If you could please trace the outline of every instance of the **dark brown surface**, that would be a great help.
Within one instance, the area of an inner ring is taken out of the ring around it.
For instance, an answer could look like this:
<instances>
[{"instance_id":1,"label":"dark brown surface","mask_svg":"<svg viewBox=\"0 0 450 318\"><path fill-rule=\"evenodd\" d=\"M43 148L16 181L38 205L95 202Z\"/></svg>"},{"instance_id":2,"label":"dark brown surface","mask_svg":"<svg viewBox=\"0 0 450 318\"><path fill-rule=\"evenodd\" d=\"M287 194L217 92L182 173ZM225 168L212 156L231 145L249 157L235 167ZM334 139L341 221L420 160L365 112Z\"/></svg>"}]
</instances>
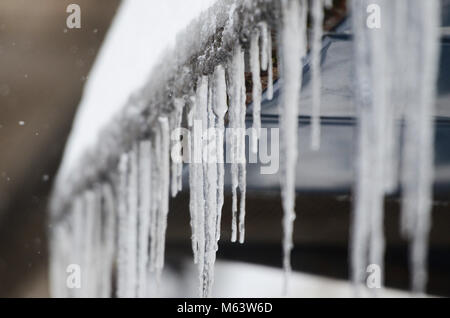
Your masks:
<instances>
[{"instance_id":1,"label":"dark brown surface","mask_svg":"<svg viewBox=\"0 0 450 318\"><path fill-rule=\"evenodd\" d=\"M1 0L0 5L0 296L47 296L47 287L40 287L31 292L33 282L36 275L40 276L39 284L46 284L47 246L45 235L46 221L46 207L49 190L59 162L64 144L70 129L73 115L81 96L83 85L119 2L115 0L76 0L81 8L81 29L66 29L66 6L74 1L58 0Z\"/></svg>"}]
</instances>

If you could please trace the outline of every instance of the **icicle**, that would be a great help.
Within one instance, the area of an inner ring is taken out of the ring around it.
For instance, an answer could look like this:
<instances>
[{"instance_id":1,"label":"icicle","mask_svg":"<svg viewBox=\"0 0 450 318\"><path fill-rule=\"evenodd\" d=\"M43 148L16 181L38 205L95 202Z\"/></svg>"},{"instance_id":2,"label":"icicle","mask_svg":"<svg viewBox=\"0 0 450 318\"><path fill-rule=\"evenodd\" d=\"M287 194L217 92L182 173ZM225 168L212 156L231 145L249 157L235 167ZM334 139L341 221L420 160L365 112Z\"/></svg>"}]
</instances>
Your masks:
<instances>
[{"instance_id":1,"label":"icicle","mask_svg":"<svg viewBox=\"0 0 450 318\"><path fill-rule=\"evenodd\" d=\"M232 195L232 229L231 242L237 242L237 211L238 207L237 200L237 187L239 186L241 198L241 203L245 201L245 166L245 121L246 103L245 80L245 65L244 52L239 44L236 44L233 51L233 55L229 71L229 95L230 99L229 120L229 125L231 129L228 130L227 141L231 143L231 150L230 157L231 163ZM245 210L245 204L240 206L239 226L241 241L243 237Z\"/></svg>"},{"instance_id":2,"label":"icicle","mask_svg":"<svg viewBox=\"0 0 450 318\"><path fill-rule=\"evenodd\" d=\"M104 226L102 232L102 239L105 257L104 260L104 265L101 272L102 282L102 289L100 297L106 298L112 296L112 277L113 273L115 249L116 247L115 241L116 221L116 206L112 187L108 184L103 184L101 190L103 199L102 212L104 221L103 222Z\"/></svg>"},{"instance_id":3,"label":"icicle","mask_svg":"<svg viewBox=\"0 0 450 318\"><path fill-rule=\"evenodd\" d=\"M240 58L240 72L237 74L240 78L240 102L239 111L240 117L238 123L240 137L239 144L238 154L239 160L239 174L238 178L240 193L240 200L239 225L239 241L242 245L245 240L245 219L246 185L246 161L245 138L245 130L246 126L245 122L246 112L246 98L245 75L245 66L244 51Z\"/></svg>"},{"instance_id":4,"label":"icicle","mask_svg":"<svg viewBox=\"0 0 450 318\"><path fill-rule=\"evenodd\" d=\"M172 198L176 196L178 192L182 190L182 162L176 162L172 159L171 174L172 179L171 182L171 190ZM182 116L184 104L184 100L181 98L174 99L174 104L175 110L173 116L173 130L181 129ZM176 140L171 140L172 145L180 141L180 137L178 135ZM178 155L181 157L181 149Z\"/></svg>"},{"instance_id":5,"label":"icicle","mask_svg":"<svg viewBox=\"0 0 450 318\"><path fill-rule=\"evenodd\" d=\"M206 243L205 240L205 205L205 163L203 161L203 151L205 148L205 140L202 139L202 134L206 131L208 122L207 121L208 87L208 79L206 76L202 76L198 81L197 86L195 111L194 116L194 160L196 163L194 166L194 185L193 189L195 192L195 212L197 221L196 226L197 256L197 261L199 272L199 294L203 296L204 280L205 248ZM196 154L201 149L201 154L197 159Z\"/></svg>"},{"instance_id":6,"label":"icicle","mask_svg":"<svg viewBox=\"0 0 450 318\"><path fill-rule=\"evenodd\" d=\"M253 107L253 121L252 144L252 149L253 153L257 153L258 147L258 140L260 135L261 123L261 97L262 89L260 75L260 51L259 49L260 31L257 29L253 31L250 43L250 66L252 74L252 79L253 87L252 91ZM267 61L264 61L265 65L267 64Z\"/></svg>"},{"instance_id":7,"label":"icicle","mask_svg":"<svg viewBox=\"0 0 450 318\"><path fill-rule=\"evenodd\" d=\"M82 267L84 264L83 253L85 249L85 230L86 230L84 222L85 222L85 216L84 214L86 210L85 205L84 196L80 194L80 195L75 198L73 214L72 215L73 219L72 221L74 229L73 231L73 235L75 250L75 255L73 264L78 264ZM83 297L83 292L82 287L73 291L73 297Z\"/></svg>"},{"instance_id":8,"label":"icicle","mask_svg":"<svg viewBox=\"0 0 450 318\"><path fill-rule=\"evenodd\" d=\"M267 44L268 64L268 73L267 92L267 96L268 100L272 100L273 98L273 68L272 47L272 39L270 30L268 30Z\"/></svg>"},{"instance_id":9,"label":"icicle","mask_svg":"<svg viewBox=\"0 0 450 318\"><path fill-rule=\"evenodd\" d=\"M122 154L119 164L118 171L119 169L118 202L118 235L117 272L117 296L121 298L123 297L127 297L127 289L126 291L127 278L126 273L128 265L127 250L127 220L128 222L127 213L128 209L127 198L128 176L128 154Z\"/></svg>"},{"instance_id":10,"label":"icicle","mask_svg":"<svg viewBox=\"0 0 450 318\"><path fill-rule=\"evenodd\" d=\"M369 0L352 2L355 43L357 82L359 86L357 104L359 111L359 139L358 176L352 240L352 260L353 280L358 285L363 284L367 263L376 264L383 268L384 241L383 232L383 204L384 194L394 191L397 187L398 141L399 135L396 119L403 114L406 123L404 137L402 179L403 202L402 207L402 230L405 235L412 236L411 262L413 270L413 289L417 292L423 292L426 284L426 245L430 221L433 153L433 132L434 90L436 79L438 55L437 45L438 33L438 1L424 2L419 0L407 1ZM376 4L382 9L383 27L375 32L366 26L366 7ZM406 21L413 16L415 23L411 25Z\"/></svg>"},{"instance_id":11,"label":"icicle","mask_svg":"<svg viewBox=\"0 0 450 318\"><path fill-rule=\"evenodd\" d=\"M192 248L194 257L194 263L198 264L199 261L198 256L198 228L197 230L198 219L197 212L198 214L197 201L197 184L198 180L196 180L197 174L197 169L196 171L198 165L195 160L195 155L198 150L193 148L198 146L196 142L196 138L198 133L195 129L194 122L194 117L197 112L196 108L197 108L196 98L191 98L191 108L188 114L188 124L190 131L190 138L188 138L189 160L189 177L190 199L189 205L190 215L190 219Z\"/></svg>"},{"instance_id":12,"label":"icicle","mask_svg":"<svg viewBox=\"0 0 450 318\"><path fill-rule=\"evenodd\" d=\"M127 217L128 219L127 236L128 240L127 245L127 256L128 260L127 273L127 289L126 293L127 297L135 297L137 288L137 256L138 222L138 152L137 145L134 145L129 157L129 162L130 168L129 172L128 195L128 213Z\"/></svg>"},{"instance_id":13,"label":"icicle","mask_svg":"<svg viewBox=\"0 0 450 318\"><path fill-rule=\"evenodd\" d=\"M323 25L324 13L323 15L324 5L323 0L316 0L311 2L312 7L311 7L313 23L312 50L311 48L312 82L313 107L312 114L312 122L311 145L312 150L318 150L320 147L320 115L321 93L321 77L320 64L322 44Z\"/></svg>"},{"instance_id":14,"label":"icicle","mask_svg":"<svg viewBox=\"0 0 450 318\"><path fill-rule=\"evenodd\" d=\"M306 14L307 6L306 1L298 1L282 0L282 6L283 26L281 31L282 59L283 99L281 104L280 115L281 145L281 164L282 170L281 181L282 197L284 214L283 221L284 236L283 241L283 251L284 255L283 264L285 271L285 283L284 292L288 292L287 288L288 278L291 271L290 259L290 255L293 245L293 226L295 218L295 183L297 156L297 145L299 102L302 77L302 64L301 62L306 50Z\"/></svg>"},{"instance_id":15,"label":"icicle","mask_svg":"<svg viewBox=\"0 0 450 318\"><path fill-rule=\"evenodd\" d=\"M267 71L268 78L267 81L267 98L272 101L273 97L273 78L272 43L271 32L266 22L263 21L259 24L261 32L261 41L262 45L261 50L261 68L263 71Z\"/></svg>"},{"instance_id":16,"label":"icicle","mask_svg":"<svg viewBox=\"0 0 450 318\"><path fill-rule=\"evenodd\" d=\"M228 108L227 103L226 89L225 72L223 67L220 65L216 67L214 75L215 77L215 101L213 110L217 118L217 146L216 144L217 152L217 174L218 172L217 181L217 207L216 238L216 242L220 241L221 227L221 218L224 201L224 129L224 118Z\"/></svg>"},{"instance_id":17,"label":"icicle","mask_svg":"<svg viewBox=\"0 0 450 318\"><path fill-rule=\"evenodd\" d=\"M206 145L206 155L204 167L204 171L206 178L204 185L204 192L206 196L205 227L205 253L203 279L203 286L202 297L210 297L212 288L213 280L217 241L216 242L217 228L217 170L217 141L215 131L215 115L213 111L213 104L215 100L214 91L214 81L209 81L209 87L207 111L208 117L208 125Z\"/></svg>"},{"instance_id":18,"label":"icicle","mask_svg":"<svg viewBox=\"0 0 450 318\"><path fill-rule=\"evenodd\" d=\"M156 236L157 240L156 251L156 271L158 280L159 280L164 264L165 240L169 203L170 172L169 160L170 143L168 117L160 117L159 120L161 135L161 147L159 153L156 154L161 158L157 161L160 165L160 175L159 173L161 191L160 192L160 204L158 208Z\"/></svg>"},{"instance_id":19,"label":"icicle","mask_svg":"<svg viewBox=\"0 0 450 318\"><path fill-rule=\"evenodd\" d=\"M150 203L150 251L149 268L150 272L155 272L157 269L157 245L158 235L157 231L158 227L158 210L160 205L161 197L161 191L162 191L160 182L161 174L161 160L160 156L161 152L161 133L159 129L155 129L155 135L154 140L153 147L151 147L151 157L152 159L149 163L151 167L151 187L150 196L151 194Z\"/></svg>"},{"instance_id":20,"label":"icicle","mask_svg":"<svg viewBox=\"0 0 450 318\"><path fill-rule=\"evenodd\" d=\"M101 187L96 185L92 191L93 201L92 206L93 212L92 220L93 224L92 229L93 229L92 238L92 248L93 254L89 257L91 257L91 265L92 267L90 281L91 288L90 289L90 297L100 297L102 293L103 288L101 284L101 280L99 279L104 271L107 271L107 267L105 266L105 262L107 259L105 254L106 250L103 248L102 235L102 230L104 226L102 218L102 194ZM96 257L96 255L102 255L102 258Z\"/></svg>"},{"instance_id":21,"label":"icicle","mask_svg":"<svg viewBox=\"0 0 450 318\"><path fill-rule=\"evenodd\" d=\"M239 135L237 131L239 123L238 122L240 115L240 95L241 93L239 72L241 71L240 65L243 54L241 46L237 44L234 49L231 64L229 68L229 92L230 98L229 125L231 129L228 130L231 134L226 137L230 139L231 147L230 157L231 163L231 179L232 201L232 222L231 241L236 243L237 237L237 198L238 176L239 168L238 163Z\"/></svg>"},{"instance_id":22,"label":"icicle","mask_svg":"<svg viewBox=\"0 0 450 318\"><path fill-rule=\"evenodd\" d=\"M431 211L433 176L433 165L434 157L433 153L435 92L439 54L438 46L439 40L439 0L424 1L414 0L407 3L410 13L409 19L414 18L414 24L409 24L408 34L412 37L410 44L413 51L407 53L412 54L409 67L415 71L414 77L409 78L411 87L409 93L410 99L405 116L406 122L403 154L404 162L402 174L402 190L403 194L402 211L403 230L411 239L411 251L410 260L412 272L412 290L417 293L425 293L427 278L427 251L428 235L431 224Z\"/></svg>"},{"instance_id":23,"label":"icicle","mask_svg":"<svg viewBox=\"0 0 450 318\"><path fill-rule=\"evenodd\" d=\"M90 189L84 193L85 210L83 211L84 217L84 239L83 262L83 266L80 268L84 269L84 275L85 279L84 286L82 286L82 297L94 297L93 292L94 288L93 284L95 280L92 277L95 272L94 270L93 257L95 251L94 246L94 222L96 210L95 209L95 195Z\"/></svg>"},{"instance_id":24,"label":"icicle","mask_svg":"<svg viewBox=\"0 0 450 318\"><path fill-rule=\"evenodd\" d=\"M366 18L364 12L369 4L369 2L354 2L353 9L357 12L354 16L357 75L357 81L360 86L360 90L357 101L357 106L359 110L359 154L357 159L358 165L354 214L352 241L352 257L353 279L355 285L358 289L365 279L366 267L369 263L378 265L383 271L384 244L383 218L384 195L385 191L384 174L386 167L384 156L386 148L386 126L388 122L387 113L388 106L387 94L388 88L385 73L387 69L387 57L386 34L382 32L374 32L366 27Z\"/></svg>"},{"instance_id":25,"label":"icicle","mask_svg":"<svg viewBox=\"0 0 450 318\"><path fill-rule=\"evenodd\" d=\"M137 297L143 298L147 295L146 285L147 277L148 252L149 246L148 246L150 234L150 212L151 206L150 195L152 190L151 185L152 176L151 173L151 148L152 146L150 141L141 141L139 145L139 202L138 243L138 282Z\"/></svg>"},{"instance_id":26,"label":"icicle","mask_svg":"<svg viewBox=\"0 0 450 318\"><path fill-rule=\"evenodd\" d=\"M261 42L261 70L266 71L267 71L269 62L268 59L268 42L269 38L268 29L267 23L263 21L259 23Z\"/></svg>"}]
</instances>

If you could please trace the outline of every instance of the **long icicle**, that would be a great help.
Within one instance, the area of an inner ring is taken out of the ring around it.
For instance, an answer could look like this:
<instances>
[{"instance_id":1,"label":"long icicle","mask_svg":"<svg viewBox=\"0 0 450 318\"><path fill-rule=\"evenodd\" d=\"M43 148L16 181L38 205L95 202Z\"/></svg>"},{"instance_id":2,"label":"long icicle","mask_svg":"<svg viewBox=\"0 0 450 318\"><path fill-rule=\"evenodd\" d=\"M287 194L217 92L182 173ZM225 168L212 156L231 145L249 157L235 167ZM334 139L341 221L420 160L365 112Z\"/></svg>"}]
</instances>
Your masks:
<instances>
[{"instance_id":1,"label":"long icicle","mask_svg":"<svg viewBox=\"0 0 450 318\"><path fill-rule=\"evenodd\" d=\"M160 194L161 190L160 179L160 156L159 156L161 145L161 141L159 129L155 129L155 133L151 149L150 151L152 160L149 163L150 166L152 179L151 180L150 203L150 218L149 222L150 236L150 253L148 265L148 270L151 272L156 272L156 257L157 235L157 225L158 209L161 195Z\"/></svg>"},{"instance_id":2,"label":"long icicle","mask_svg":"<svg viewBox=\"0 0 450 318\"><path fill-rule=\"evenodd\" d=\"M128 260L127 273L127 289L126 293L127 297L135 297L137 289L137 255L138 233L138 146L135 144L129 156L129 162L130 168L129 172L128 195L128 212L127 219L128 217L127 228L127 256Z\"/></svg>"},{"instance_id":3,"label":"long icicle","mask_svg":"<svg viewBox=\"0 0 450 318\"><path fill-rule=\"evenodd\" d=\"M204 165L206 174L205 177L206 208L205 217L205 250L204 271L203 275L204 279L202 297L210 297L211 295L214 278L214 266L216 255L216 249L217 243L216 239L217 231L217 176L217 142L215 128L215 123L216 119L213 111L215 99L215 92L214 81L210 79L209 82L207 111L208 117L208 126L205 152L206 156L205 160L206 164Z\"/></svg>"},{"instance_id":4,"label":"long icicle","mask_svg":"<svg viewBox=\"0 0 450 318\"><path fill-rule=\"evenodd\" d=\"M159 282L164 265L165 241L169 205L170 171L170 158L169 154L170 148L169 125L167 117L159 117L160 133L160 147L158 155L159 157L160 171L159 178L161 190L160 191L160 198L157 219L157 229L156 260L156 268L157 278Z\"/></svg>"},{"instance_id":5,"label":"long icicle","mask_svg":"<svg viewBox=\"0 0 450 318\"><path fill-rule=\"evenodd\" d=\"M245 134L246 126L245 122L246 112L246 97L245 74L245 58L244 53L242 50L239 59L239 70L238 74L240 86L240 94L238 112L239 110L239 119L238 123L239 141L238 156L239 168L238 181L240 192L239 219L239 241L242 245L245 240L245 234L246 194L246 151Z\"/></svg>"},{"instance_id":6,"label":"long icicle","mask_svg":"<svg viewBox=\"0 0 450 318\"><path fill-rule=\"evenodd\" d=\"M239 173L241 166L241 153L243 150L245 156L245 138L244 141L244 148L242 145L242 141L241 130L245 130L245 117L243 126L242 121L242 114L241 110L242 106L242 99L241 95L244 89L245 91L245 83L242 78L244 70L244 53L240 45L236 44L233 51L233 55L230 67L229 68L229 86L228 84L230 101L229 122L230 129L228 129L227 142L231 144L230 158L231 162L231 179L232 201L232 221L231 242L237 242L237 213L238 209L237 196L237 189L239 185Z\"/></svg>"},{"instance_id":7,"label":"long icicle","mask_svg":"<svg viewBox=\"0 0 450 318\"><path fill-rule=\"evenodd\" d=\"M300 1L282 0L282 11L283 23L281 33L282 57L282 62L283 98L280 111L281 146L281 165L282 167L281 184L283 207L284 212L283 223L284 234L283 241L283 266L285 270L284 293L288 294L288 282L291 269L290 258L290 254L293 247L293 226L295 218L295 182L297 158L297 146L298 120L300 93L302 78L302 64L301 62L306 50L306 15L307 5L306 1Z\"/></svg>"},{"instance_id":8,"label":"long icicle","mask_svg":"<svg viewBox=\"0 0 450 318\"><path fill-rule=\"evenodd\" d=\"M264 21L259 23L262 47L261 48L261 68L263 71L267 71L267 99L272 101L273 97L273 72L272 49L272 40L271 31L266 22Z\"/></svg>"},{"instance_id":9,"label":"long icicle","mask_svg":"<svg viewBox=\"0 0 450 318\"><path fill-rule=\"evenodd\" d=\"M116 218L117 212L115 196L111 185L107 183L102 185L102 191L103 203L102 210L104 222L104 227L102 231L103 236L102 238L105 257L105 265L102 269L102 292L101 297L107 298L112 296L112 283L114 263L114 258L116 247L116 241L115 237L116 233Z\"/></svg>"},{"instance_id":10,"label":"long icicle","mask_svg":"<svg viewBox=\"0 0 450 318\"><path fill-rule=\"evenodd\" d=\"M353 215L352 236L352 259L353 281L359 292L365 277L366 267L370 263L378 266L383 272L384 244L384 233L383 229L385 184L384 179L386 164L384 160L386 148L386 125L394 122L387 119L388 100L388 83L385 79L387 70L388 50L386 39L388 35L384 32L374 32L366 28L366 19L364 13L369 3L364 1L353 1L354 16L355 50L357 70L357 81L359 85L359 94L357 98L357 103L359 118L359 135L357 167L356 197ZM377 5L382 5L384 0L376 0ZM384 279L381 272L381 284Z\"/></svg>"},{"instance_id":11,"label":"long icicle","mask_svg":"<svg viewBox=\"0 0 450 318\"><path fill-rule=\"evenodd\" d=\"M177 162L176 160L172 160L171 169L171 194L174 198L178 193L178 192L182 190L182 161ZM174 104L175 110L172 117L171 124L173 126L172 132L178 133L177 130L181 129L182 116L184 104L184 100L181 98L174 98ZM178 134L175 136L171 136L171 144L173 145L180 142L180 135ZM177 156L181 157L181 147L180 149L180 153L176 154ZM174 147L170 148L174 150Z\"/></svg>"},{"instance_id":12,"label":"long icicle","mask_svg":"<svg viewBox=\"0 0 450 318\"><path fill-rule=\"evenodd\" d=\"M194 177L195 181L194 187L196 204L196 214L197 220L196 229L198 254L197 258L198 262L199 278L199 293L202 297L204 289L205 252L205 248L206 244L205 239L205 222L206 218L205 203L205 174L206 162L203 161L204 157L205 143L206 142L202 137L207 128L207 114L208 92L208 76L203 76L198 80L196 96L196 104L194 118L194 158L197 154L195 169L195 173Z\"/></svg>"},{"instance_id":13,"label":"long icicle","mask_svg":"<svg viewBox=\"0 0 450 318\"><path fill-rule=\"evenodd\" d=\"M419 37L420 41L413 42L412 46L417 55L414 56L414 64L417 68L416 85L411 88L411 94L415 97L406 113L406 126L403 155L404 159L402 182L403 199L402 206L402 220L409 220L408 225L403 224L403 228L411 239L410 262L412 273L412 288L414 292L420 294L425 292L427 280L427 250L428 236L431 224L433 169L434 112L439 53L438 45L439 41L439 0L424 1L414 0L408 2L408 7L415 20L411 33Z\"/></svg>"},{"instance_id":14,"label":"long icicle","mask_svg":"<svg viewBox=\"0 0 450 318\"><path fill-rule=\"evenodd\" d=\"M127 297L126 285L127 281L126 270L128 265L127 252L127 222L128 220L127 215L128 209L127 198L128 176L128 154L122 154L119 164L118 197L118 239L117 270L117 296L120 298Z\"/></svg>"},{"instance_id":15,"label":"long icicle","mask_svg":"<svg viewBox=\"0 0 450 318\"><path fill-rule=\"evenodd\" d=\"M400 136L396 121L401 116L405 117L405 128L403 148L402 185L403 195L401 229L404 235L412 238L411 263L413 274L413 291L423 292L426 284L426 244L430 223L433 152L433 138L434 90L436 79L438 55L438 26L436 22L430 22L429 15L438 17L438 2L407 1L369 0L352 2L358 90L357 100L359 113L359 140L358 173L352 231L352 272L354 284L361 286L364 280L367 263L378 265L383 272L384 241L383 226L383 214L384 194L393 192L397 188L398 140ZM383 27L375 32L366 26L366 10L369 5L376 5L382 9ZM412 15L416 22L411 26L407 22ZM426 41L418 41L417 37L426 38ZM422 75L417 78L417 72ZM394 75L398 78L392 81ZM417 68L410 67L417 64Z\"/></svg>"}]
</instances>

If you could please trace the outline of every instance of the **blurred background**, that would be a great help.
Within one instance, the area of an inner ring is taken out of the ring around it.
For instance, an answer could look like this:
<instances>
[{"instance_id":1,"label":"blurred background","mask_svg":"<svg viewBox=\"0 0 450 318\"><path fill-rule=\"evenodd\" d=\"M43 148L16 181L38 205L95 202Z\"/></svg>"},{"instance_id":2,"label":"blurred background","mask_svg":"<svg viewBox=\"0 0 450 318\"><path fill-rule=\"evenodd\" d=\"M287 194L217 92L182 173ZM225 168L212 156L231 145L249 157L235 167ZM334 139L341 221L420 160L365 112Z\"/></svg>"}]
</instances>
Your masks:
<instances>
[{"instance_id":1,"label":"blurred background","mask_svg":"<svg viewBox=\"0 0 450 318\"><path fill-rule=\"evenodd\" d=\"M0 0L0 296L48 296L47 272L46 211L48 197L52 182L59 164L66 139L70 131L73 117L81 96L83 87L101 44L119 4L119 0L76 0L82 10L82 29L66 29L66 7L74 1L58 0Z\"/></svg>"},{"instance_id":2,"label":"blurred background","mask_svg":"<svg viewBox=\"0 0 450 318\"><path fill-rule=\"evenodd\" d=\"M66 7L74 1L60 0L0 0L0 297L48 297L48 290L47 205L51 188L83 89L92 65L119 4L119 0L76 0L82 9L82 29L66 29ZM298 193L296 206L300 207L295 229L295 247L292 257L293 269L297 272L292 279L298 296L352 296L347 284L341 283L348 278L348 238L352 200L348 191L343 193ZM281 204L278 190L270 192L253 192L249 189L247 203L246 245L227 244L230 234L229 212L224 215L223 238L218 255L219 260L216 272L216 296L279 296L281 288ZM188 193L184 192L171 202L168 230L166 279L168 288L164 295L186 296L195 293L196 275L192 262L188 208ZM446 191L434 203L434 224L431 235L429 294L450 296L450 237L448 233L450 197ZM409 286L407 243L399 237L399 205L396 197L386 200L386 283L388 287L407 290ZM326 18L332 27L346 14L341 1L335 1L336 10ZM224 211L231 211L231 198L226 196Z\"/></svg>"}]
</instances>

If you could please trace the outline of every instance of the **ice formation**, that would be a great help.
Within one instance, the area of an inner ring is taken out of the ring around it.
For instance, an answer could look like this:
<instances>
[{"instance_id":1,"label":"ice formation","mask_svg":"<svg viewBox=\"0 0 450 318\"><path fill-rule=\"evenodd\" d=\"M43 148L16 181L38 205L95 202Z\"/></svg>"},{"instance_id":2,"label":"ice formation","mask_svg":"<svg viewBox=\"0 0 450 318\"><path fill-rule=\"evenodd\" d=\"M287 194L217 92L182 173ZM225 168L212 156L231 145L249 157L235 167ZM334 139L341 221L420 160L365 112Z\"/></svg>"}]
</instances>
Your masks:
<instances>
[{"instance_id":1,"label":"ice formation","mask_svg":"<svg viewBox=\"0 0 450 318\"><path fill-rule=\"evenodd\" d=\"M232 233L231 238L232 242L237 241L238 235L238 195L237 190L239 187L241 199L240 201L239 226L239 238L242 243L244 240L243 225L245 214L245 180L246 176L245 153L245 101L246 97L245 86L245 63L244 52L241 46L238 44L234 47L232 59L229 68L229 88L230 102L228 116L229 114L229 127L232 128L230 137L231 141L231 164L232 194Z\"/></svg>"},{"instance_id":2,"label":"ice formation","mask_svg":"<svg viewBox=\"0 0 450 318\"><path fill-rule=\"evenodd\" d=\"M253 113L253 120L252 151L257 154L258 146L257 141L260 136L261 124L261 97L262 89L260 73L261 68L260 57L260 53L265 52L263 55L264 59L263 61L266 68L267 66L267 43L261 52L259 46L260 32L257 28L253 33L250 42L250 66L252 74L252 80L253 86L252 91ZM267 42L267 36L266 34L263 41Z\"/></svg>"},{"instance_id":3,"label":"ice formation","mask_svg":"<svg viewBox=\"0 0 450 318\"><path fill-rule=\"evenodd\" d=\"M189 207L193 256L198 268L199 296L212 297L215 258L219 247L224 200L225 155L223 146L227 142L227 160L231 160L232 226L231 241L245 243L246 158L246 69L252 72L253 132L250 150L256 153L261 126L262 72L267 72L267 99L273 99L272 33L276 34L281 93L279 112L281 136L281 189L283 216L283 265L286 271L285 292L291 268L290 255L293 245L296 189L295 180L298 159L298 119L304 57L308 54L308 11L312 19L311 61L313 100L311 145L314 150L320 147L321 44L324 7L331 6L331 1L283 0L221 0L195 20L177 39L176 47L165 54L142 89L132 94L123 109L99 135L102 142L85 155L72 173L65 165L57 180L51 208L51 279L52 295L60 297L149 297L151 284L158 284L163 269L169 200L182 190L183 163L173 158L189 158ZM438 53L437 42L438 0L352 0L351 4L355 46L356 104L358 111L358 153L351 259L354 282L358 285L364 281L367 263L383 265L384 244L383 223L383 204L385 195L396 191L400 178L402 191L402 232L412 239L411 258L414 291L423 292L426 284L426 245L430 223L433 146L433 106ZM375 31L367 26L367 8L376 3L383 9L383 27ZM176 129L188 128L186 149L176 148L181 141ZM76 265L80 265L82 272L81 288L67 288L67 284L76 284ZM403 148L400 150L400 118L405 120ZM403 155L402 168L398 171L400 151Z\"/></svg>"}]
</instances>

